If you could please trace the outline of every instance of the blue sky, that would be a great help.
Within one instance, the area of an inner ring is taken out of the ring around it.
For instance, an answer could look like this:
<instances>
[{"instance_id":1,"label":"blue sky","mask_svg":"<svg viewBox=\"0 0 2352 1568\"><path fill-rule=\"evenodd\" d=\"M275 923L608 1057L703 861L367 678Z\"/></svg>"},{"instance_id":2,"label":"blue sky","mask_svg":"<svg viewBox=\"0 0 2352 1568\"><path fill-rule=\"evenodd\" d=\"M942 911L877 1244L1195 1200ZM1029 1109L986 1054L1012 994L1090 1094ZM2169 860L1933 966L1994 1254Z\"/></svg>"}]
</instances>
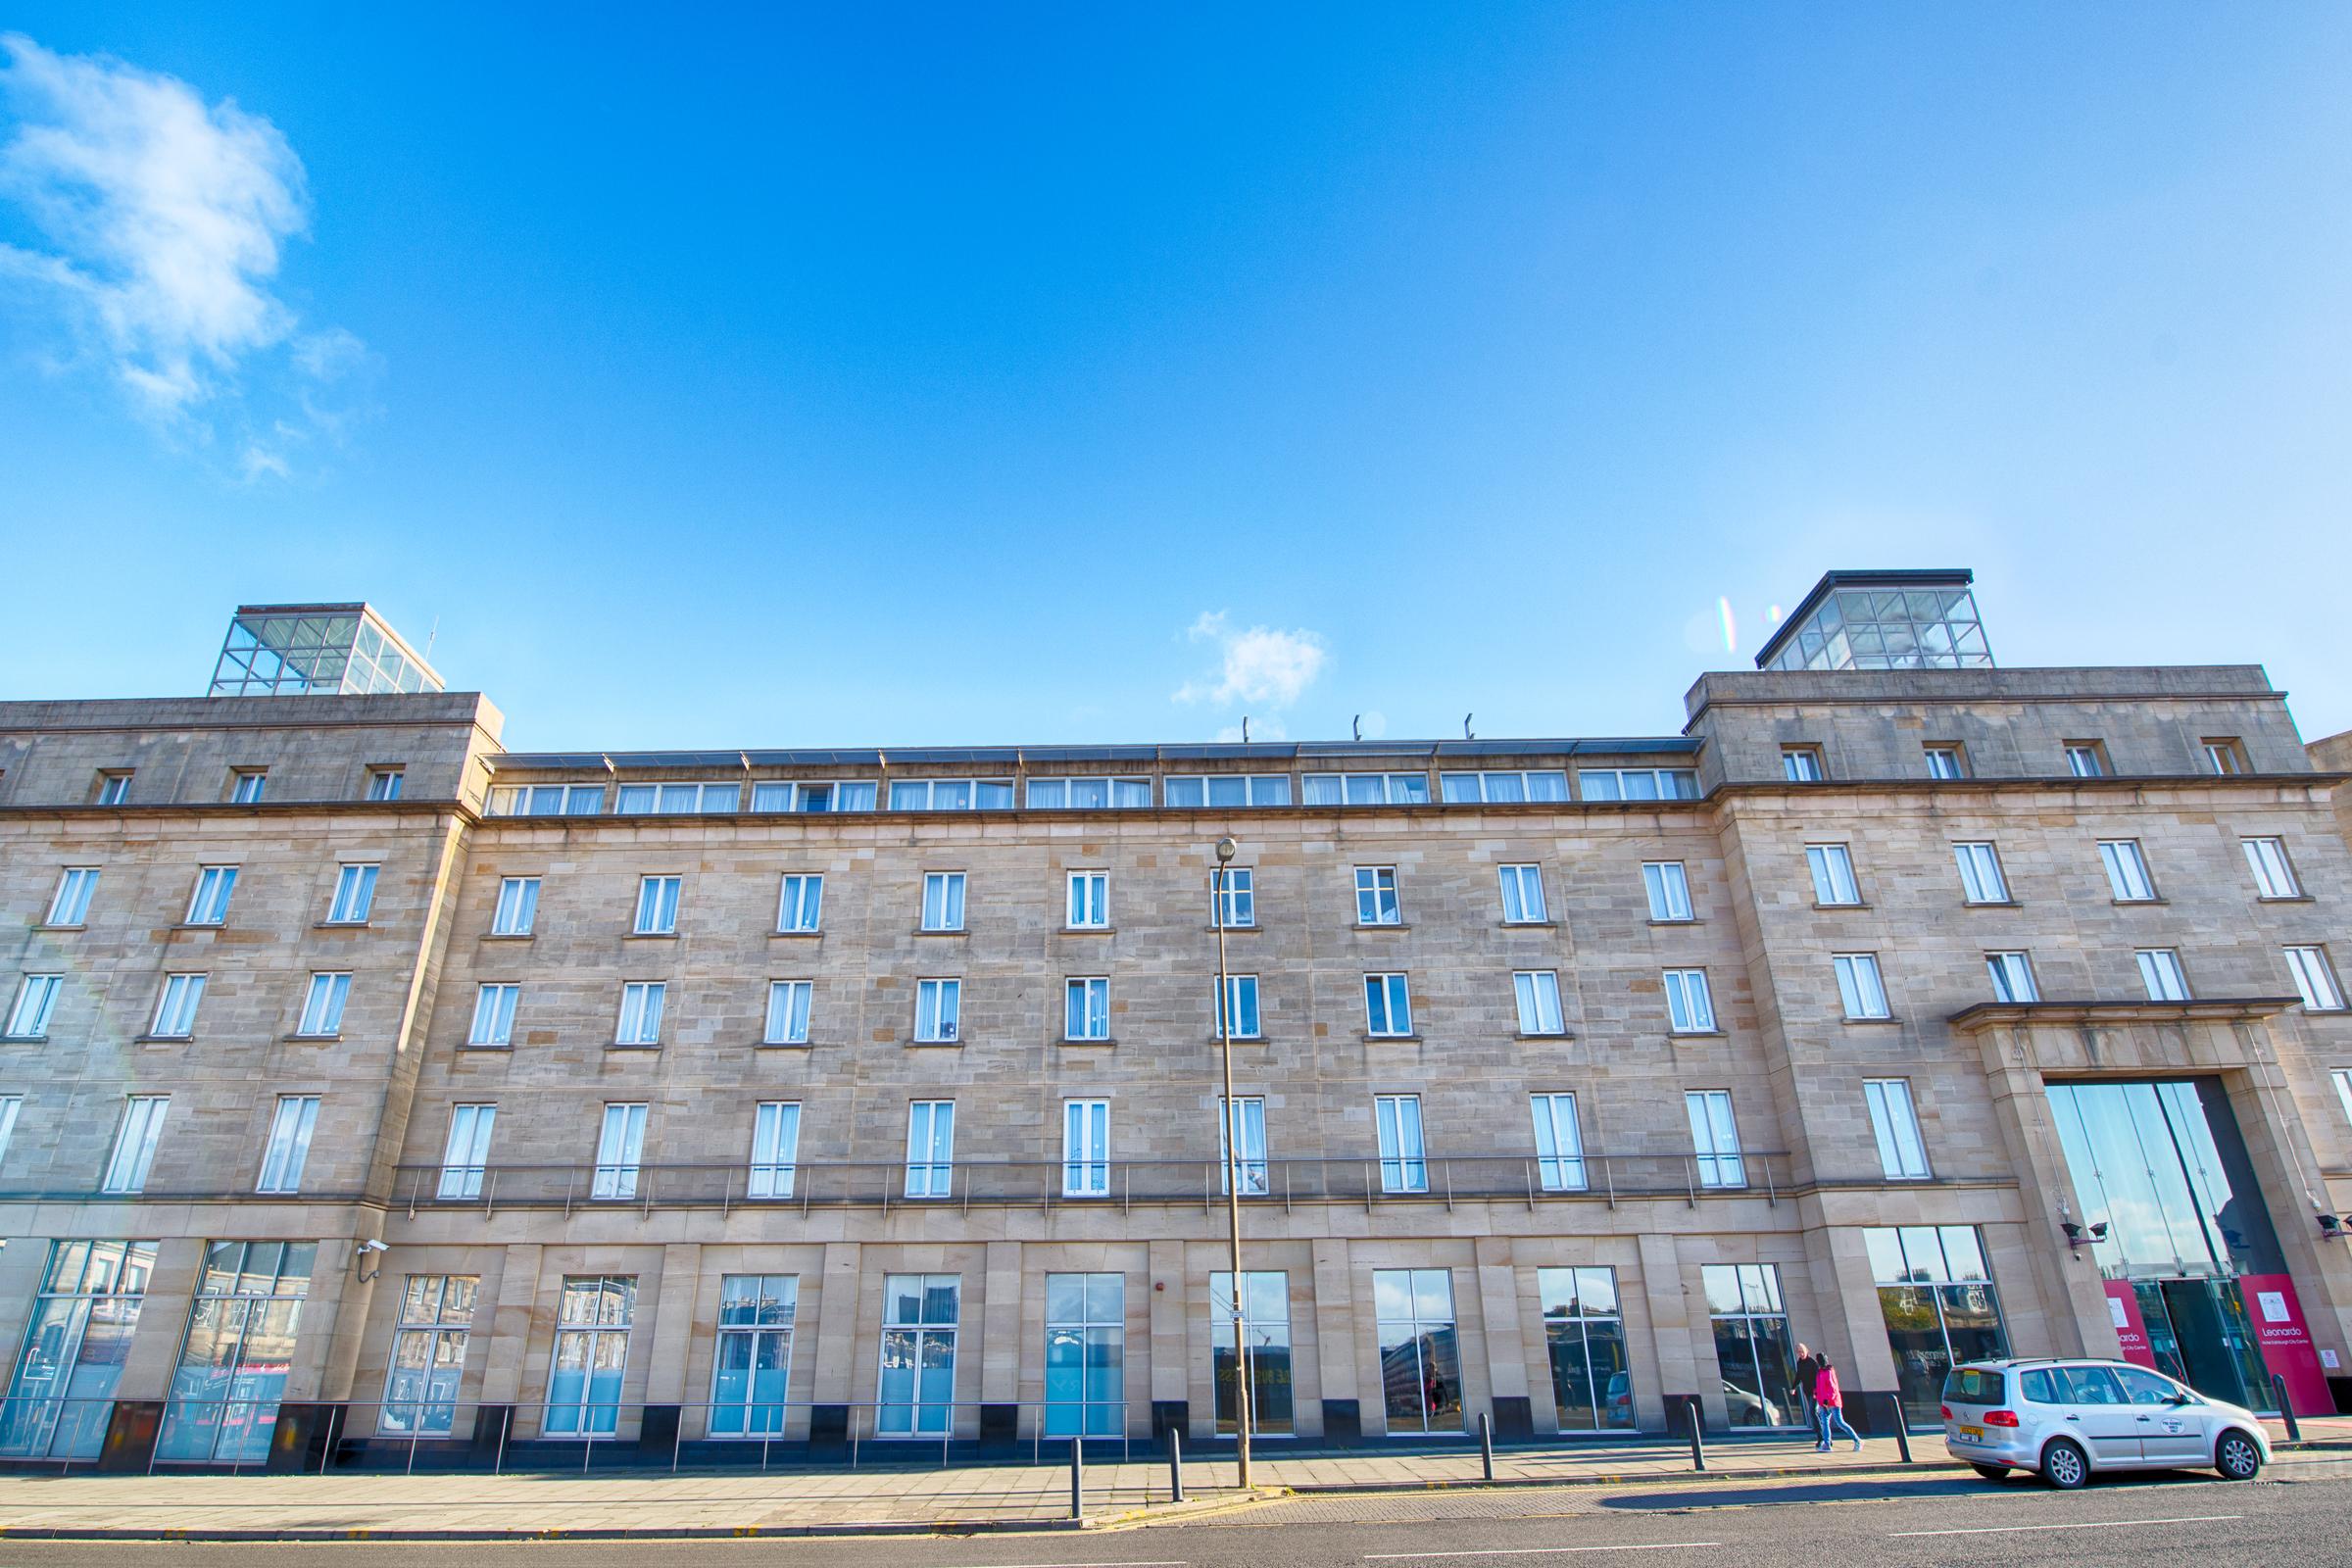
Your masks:
<instances>
[{"instance_id":1,"label":"blue sky","mask_svg":"<svg viewBox=\"0 0 2352 1568\"><path fill-rule=\"evenodd\" d=\"M1252 717L1259 736L1449 735L1671 733L1697 671L1745 665L1767 618L1832 565L1969 564L2002 663L2263 662L2312 736L2352 726L2342 605L2352 566L2352 11L2339 7L844 7L829 12L56 6L19 0L0 82L0 524L12 584L0 621L0 697L164 695L198 691L236 602L369 598L461 686L490 692L523 748L1195 740Z\"/></svg>"}]
</instances>

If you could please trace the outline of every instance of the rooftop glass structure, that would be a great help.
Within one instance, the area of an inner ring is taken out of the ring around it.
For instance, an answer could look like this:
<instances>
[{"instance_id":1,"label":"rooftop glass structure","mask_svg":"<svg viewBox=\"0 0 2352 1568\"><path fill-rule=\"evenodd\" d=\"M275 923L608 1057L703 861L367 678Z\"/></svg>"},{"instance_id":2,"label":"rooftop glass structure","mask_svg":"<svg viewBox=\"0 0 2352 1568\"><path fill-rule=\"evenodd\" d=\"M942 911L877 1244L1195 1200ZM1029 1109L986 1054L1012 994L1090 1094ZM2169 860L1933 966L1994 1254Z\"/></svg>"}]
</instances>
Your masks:
<instances>
[{"instance_id":1,"label":"rooftop glass structure","mask_svg":"<svg viewBox=\"0 0 2352 1568\"><path fill-rule=\"evenodd\" d=\"M1822 670L1992 667L1993 662L1971 589L1973 573L1965 569L1828 572L1755 658L1758 668L1777 670Z\"/></svg>"},{"instance_id":2,"label":"rooftop glass structure","mask_svg":"<svg viewBox=\"0 0 2352 1568\"><path fill-rule=\"evenodd\" d=\"M385 622L364 604L243 606L236 611L211 683L210 695L371 694L443 690L442 678Z\"/></svg>"}]
</instances>

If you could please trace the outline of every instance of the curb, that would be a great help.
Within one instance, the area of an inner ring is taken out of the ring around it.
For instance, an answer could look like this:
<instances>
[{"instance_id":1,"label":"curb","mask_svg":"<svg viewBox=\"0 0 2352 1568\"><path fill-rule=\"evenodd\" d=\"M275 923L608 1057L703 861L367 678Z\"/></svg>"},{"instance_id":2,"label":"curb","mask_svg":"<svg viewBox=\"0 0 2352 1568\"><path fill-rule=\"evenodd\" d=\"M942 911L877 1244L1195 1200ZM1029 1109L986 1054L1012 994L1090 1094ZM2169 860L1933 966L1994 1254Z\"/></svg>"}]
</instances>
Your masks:
<instances>
[{"instance_id":1,"label":"curb","mask_svg":"<svg viewBox=\"0 0 2352 1568\"><path fill-rule=\"evenodd\" d=\"M1920 1475L1966 1471L1969 1467L1957 1461L1878 1462L1832 1467L1790 1466L1722 1470L1624 1473L1582 1473L1573 1475L1511 1477L1493 1480L1444 1480L1363 1483L1291 1483L1287 1490L1295 1494L1335 1495L1451 1491L1495 1491L1513 1489L1603 1486L1622 1487L1660 1484L1860 1476Z\"/></svg>"}]
</instances>

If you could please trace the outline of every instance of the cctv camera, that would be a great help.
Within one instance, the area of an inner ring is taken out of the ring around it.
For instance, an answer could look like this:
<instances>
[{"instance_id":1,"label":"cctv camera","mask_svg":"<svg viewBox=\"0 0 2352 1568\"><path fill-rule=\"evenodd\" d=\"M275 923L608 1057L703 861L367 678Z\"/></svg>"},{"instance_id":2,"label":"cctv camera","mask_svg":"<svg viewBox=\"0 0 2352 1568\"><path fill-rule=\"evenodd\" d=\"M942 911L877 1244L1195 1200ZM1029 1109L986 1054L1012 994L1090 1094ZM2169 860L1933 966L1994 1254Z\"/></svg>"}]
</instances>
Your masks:
<instances>
[{"instance_id":1,"label":"cctv camera","mask_svg":"<svg viewBox=\"0 0 2352 1568\"><path fill-rule=\"evenodd\" d=\"M358 1250L362 1253L380 1253L388 1250L388 1245L377 1239L368 1239L361 1242L358 1247Z\"/></svg>"}]
</instances>

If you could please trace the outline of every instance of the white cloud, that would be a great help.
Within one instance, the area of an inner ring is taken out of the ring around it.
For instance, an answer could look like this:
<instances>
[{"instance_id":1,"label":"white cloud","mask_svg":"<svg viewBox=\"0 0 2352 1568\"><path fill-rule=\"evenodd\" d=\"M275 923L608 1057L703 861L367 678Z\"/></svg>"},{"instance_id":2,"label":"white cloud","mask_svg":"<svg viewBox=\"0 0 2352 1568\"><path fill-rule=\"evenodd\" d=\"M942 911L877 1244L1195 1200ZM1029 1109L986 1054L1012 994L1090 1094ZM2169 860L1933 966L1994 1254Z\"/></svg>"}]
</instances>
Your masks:
<instances>
[{"instance_id":1,"label":"white cloud","mask_svg":"<svg viewBox=\"0 0 2352 1568\"><path fill-rule=\"evenodd\" d=\"M1204 612L1188 630L1190 640L1216 643L1222 660L1217 677L1185 682L1172 696L1178 703L1256 703L1278 708L1294 703L1321 672L1330 656L1320 636L1308 630L1286 631L1256 625L1241 632L1232 629L1225 612Z\"/></svg>"},{"instance_id":2,"label":"white cloud","mask_svg":"<svg viewBox=\"0 0 2352 1568\"><path fill-rule=\"evenodd\" d=\"M21 34L0 35L1 197L19 206L40 237L40 249L0 244L0 276L48 309L85 361L101 362L137 410L167 431L204 443L227 434L247 475L287 472L287 452L318 435L333 438L365 403L318 397L317 386L349 379L369 362L364 344L340 327L303 332L296 313L272 291L283 244L307 228L309 205L303 165L276 126L224 99L209 106L189 83L107 57L60 57ZM250 404L270 397L290 404L283 419L254 414Z\"/></svg>"}]
</instances>

